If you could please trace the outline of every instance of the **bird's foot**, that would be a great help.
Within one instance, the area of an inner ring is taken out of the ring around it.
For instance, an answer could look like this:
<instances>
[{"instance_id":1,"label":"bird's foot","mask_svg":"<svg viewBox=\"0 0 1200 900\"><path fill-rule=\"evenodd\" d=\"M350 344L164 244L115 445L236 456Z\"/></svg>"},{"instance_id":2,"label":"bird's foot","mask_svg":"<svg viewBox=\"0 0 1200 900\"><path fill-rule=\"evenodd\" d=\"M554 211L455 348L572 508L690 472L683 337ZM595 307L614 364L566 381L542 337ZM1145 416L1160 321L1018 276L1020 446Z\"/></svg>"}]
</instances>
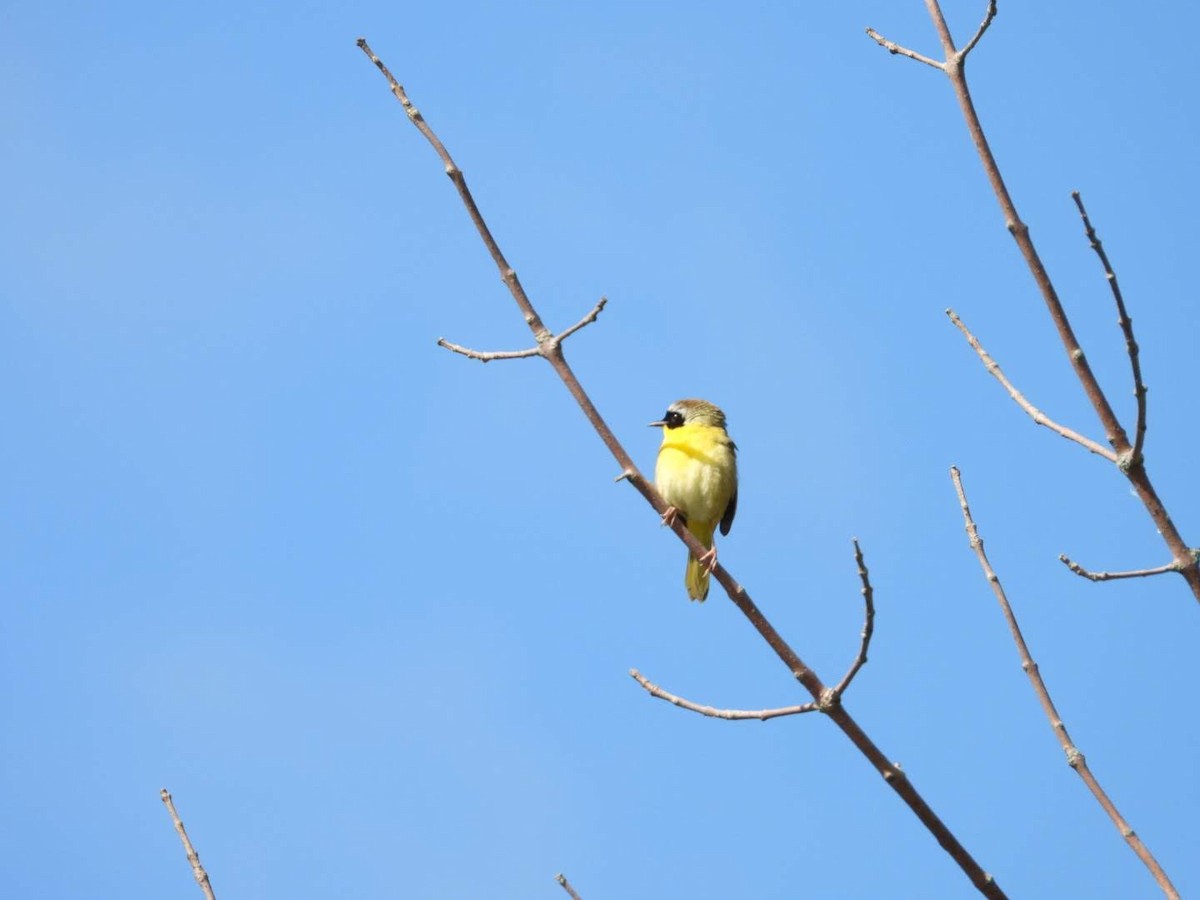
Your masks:
<instances>
[{"instance_id":1,"label":"bird's foot","mask_svg":"<svg viewBox=\"0 0 1200 900\"><path fill-rule=\"evenodd\" d=\"M673 528L677 521L682 520L682 515L679 509L673 506L668 506L666 510L662 515L662 524Z\"/></svg>"},{"instance_id":2,"label":"bird's foot","mask_svg":"<svg viewBox=\"0 0 1200 900\"><path fill-rule=\"evenodd\" d=\"M714 546L696 560L700 566L707 568L710 575L713 571L717 563L717 548Z\"/></svg>"}]
</instances>

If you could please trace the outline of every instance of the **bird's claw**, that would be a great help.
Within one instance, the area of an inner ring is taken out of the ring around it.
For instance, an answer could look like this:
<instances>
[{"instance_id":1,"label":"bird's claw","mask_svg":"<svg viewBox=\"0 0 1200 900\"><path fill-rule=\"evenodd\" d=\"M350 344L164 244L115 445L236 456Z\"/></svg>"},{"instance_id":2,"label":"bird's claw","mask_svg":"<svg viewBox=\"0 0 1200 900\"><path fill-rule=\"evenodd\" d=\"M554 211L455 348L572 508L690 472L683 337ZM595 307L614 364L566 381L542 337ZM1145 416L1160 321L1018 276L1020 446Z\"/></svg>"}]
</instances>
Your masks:
<instances>
[{"instance_id":1,"label":"bird's claw","mask_svg":"<svg viewBox=\"0 0 1200 900\"><path fill-rule=\"evenodd\" d=\"M717 563L717 551L715 545L696 560L701 566L707 568L710 575L713 572Z\"/></svg>"},{"instance_id":2,"label":"bird's claw","mask_svg":"<svg viewBox=\"0 0 1200 900\"><path fill-rule=\"evenodd\" d=\"M668 506L662 516L662 524L672 529L681 516L679 509L673 506Z\"/></svg>"}]
</instances>

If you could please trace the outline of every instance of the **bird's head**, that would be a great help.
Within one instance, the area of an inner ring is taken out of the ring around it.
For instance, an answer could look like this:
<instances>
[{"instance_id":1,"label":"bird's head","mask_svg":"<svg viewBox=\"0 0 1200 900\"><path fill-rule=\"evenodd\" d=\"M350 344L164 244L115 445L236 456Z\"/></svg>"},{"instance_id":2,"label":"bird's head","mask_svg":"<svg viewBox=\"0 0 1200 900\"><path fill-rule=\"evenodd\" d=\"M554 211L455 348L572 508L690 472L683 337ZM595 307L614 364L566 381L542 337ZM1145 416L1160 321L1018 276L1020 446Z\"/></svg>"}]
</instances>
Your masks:
<instances>
[{"instance_id":1,"label":"bird's head","mask_svg":"<svg viewBox=\"0 0 1200 900\"><path fill-rule=\"evenodd\" d=\"M671 404L661 420L649 423L651 427L663 427L671 429L686 425L697 425L715 427L726 429L726 419L722 410L710 402L699 399L683 399Z\"/></svg>"}]
</instances>

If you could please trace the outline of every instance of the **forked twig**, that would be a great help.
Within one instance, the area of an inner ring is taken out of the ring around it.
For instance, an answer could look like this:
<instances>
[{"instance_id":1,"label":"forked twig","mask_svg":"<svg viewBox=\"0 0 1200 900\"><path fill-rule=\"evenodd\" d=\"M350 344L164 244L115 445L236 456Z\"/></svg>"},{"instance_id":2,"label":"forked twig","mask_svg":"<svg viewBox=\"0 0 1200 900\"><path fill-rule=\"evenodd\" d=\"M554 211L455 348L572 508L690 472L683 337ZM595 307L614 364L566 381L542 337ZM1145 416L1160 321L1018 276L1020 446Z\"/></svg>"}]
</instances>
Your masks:
<instances>
[{"instance_id":1,"label":"forked twig","mask_svg":"<svg viewBox=\"0 0 1200 900\"><path fill-rule=\"evenodd\" d=\"M946 309L946 314L964 336L969 344L975 351L988 372L997 379L1021 409L1025 411L1036 424L1041 425L1069 440L1076 442L1090 451L1114 463L1118 460L1115 452L1051 419L1035 406L1011 383L998 364L961 320L953 309Z\"/></svg>"},{"instance_id":2,"label":"forked twig","mask_svg":"<svg viewBox=\"0 0 1200 900\"><path fill-rule=\"evenodd\" d=\"M191 865L194 878L207 900L215 900L215 896L207 873L200 861L199 856L188 836L183 823L175 808L171 794L165 788L160 790L160 797L169 812L173 824L182 842L188 860Z\"/></svg>"},{"instance_id":3,"label":"forked twig","mask_svg":"<svg viewBox=\"0 0 1200 900\"><path fill-rule=\"evenodd\" d=\"M827 690L821 698L807 703L784 707L757 710L721 709L696 703L669 692L645 678L637 669L631 669L629 674L652 696L705 716L730 720L764 720L825 710L839 702L857 674L867 661L870 643L873 636L875 612L872 587L859 543L854 539L855 560L862 587L861 592L864 599L865 616L858 652L846 673L836 686Z\"/></svg>"},{"instance_id":4,"label":"forked twig","mask_svg":"<svg viewBox=\"0 0 1200 900\"><path fill-rule=\"evenodd\" d=\"M996 14L996 1L991 0L982 26L963 50L957 50L938 0L923 0L939 38L945 59L941 62L913 53L868 29L868 34L893 54L899 53L939 69L949 78L969 133L1001 210L1007 230L1011 233L1043 299L1076 376L1103 429L1114 454L1113 461L1129 481L1168 548L1179 572L1187 582L1196 600L1200 602L1200 564L1176 527L1150 480L1141 454L1142 438L1137 434L1132 444L1091 368L1048 273L1031 238L1028 227L1021 219L1003 178L975 108L966 77L965 53L974 48ZM1144 397L1139 395L1139 428L1144 424ZM1126 330L1127 345L1132 341L1132 330Z\"/></svg>"},{"instance_id":5,"label":"forked twig","mask_svg":"<svg viewBox=\"0 0 1200 900\"><path fill-rule=\"evenodd\" d=\"M1117 278L1101 242L1090 221L1079 192L1074 190L1071 196L1081 216L1090 245L1101 262L1119 314L1118 324L1122 330L1126 343L1127 354L1130 360L1136 403L1135 437L1131 455L1132 459L1141 460L1147 423L1146 388L1143 381L1139 358L1139 347L1134 336L1131 319L1127 312Z\"/></svg>"},{"instance_id":6,"label":"forked twig","mask_svg":"<svg viewBox=\"0 0 1200 900\"><path fill-rule=\"evenodd\" d=\"M946 73L949 66L961 66L962 63L979 42L997 14L997 0L990 0L984 19L974 35L963 48L948 55L946 61L938 61L912 50L886 38L874 29L868 26L865 33L893 55L901 55ZM945 30L943 37L949 40L949 31Z\"/></svg>"},{"instance_id":7,"label":"forked twig","mask_svg":"<svg viewBox=\"0 0 1200 900\"><path fill-rule=\"evenodd\" d=\"M463 176L436 135L409 100L404 91L363 38L357 44L385 76L395 97L401 102L409 118L436 151L460 197L541 350L541 356L551 365L621 468L620 480L628 481L662 517L668 508L651 482L645 478L601 416L565 359L561 341L553 338L542 323L513 270L501 252L476 205ZM981 893L996 900L1005 896L993 877L982 868L913 786L906 773L883 753L840 703L833 703L821 709L865 757L943 847ZM724 588L729 597L801 685L819 704L827 700L829 690L814 670L805 663L761 612L746 591L718 561L711 575ZM697 559L707 551L679 519L672 526L672 530Z\"/></svg>"},{"instance_id":8,"label":"forked twig","mask_svg":"<svg viewBox=\"0 0 1200 900\"><path fill-rule=\"evenodd\" d=\"M581 900L580 896L573 888L565 876L561 872L555 876L556 880L573 900Z\"/></svg>"},{"instance_id":9,"label":"forked twig","mask_svg":"<svg viewBox=\"0 0 1200 900\"><path fill-rule=\"evenodd\" d=\"M950 474L960 505L969 542L1000 605L1021 659L1021 665L1058 740L1066 755L1068 764L1076 771L1133 851L1146 866L1166 896L1176 900L1179 896L1167 875L1150 851L1122 816L1090 770L1083 754L1072 741L1033 659L999 578L989 561L968 504L959 469L951 466Z\"/></svg>"},{"instance_id":10,"label":"forked twig","mask_svg":"<svg viewBox=\"0 0 1200 900\"><path fill-rule=\"evenodd\" d=\"M443 338L438 338L437 345L469 358L476 359L484 363L492 361L518 359L544 355L543 346L546 341L561 342L587 325L595 322L599 314L607 304L607 298L602 297L594 307L579 321L557 335L548 334L538 346L518 351L479 351L452 343Z\"/></svg>"},{"instance_id":11,"label":"forked twig","mask_svg":"<svg viewBox=\"0 0 1200 900\"><path fill-rule=\"evenodd\" d=\"M1059 559L1069 569L1076 574L1091 581L1096 582L1145 577L1179 571L1179 565L1174 562L1161 566L1136 570L1113 572L1094 572L1086 569L1065 555L1060 554Z\"/></svg>"}]
</instances>

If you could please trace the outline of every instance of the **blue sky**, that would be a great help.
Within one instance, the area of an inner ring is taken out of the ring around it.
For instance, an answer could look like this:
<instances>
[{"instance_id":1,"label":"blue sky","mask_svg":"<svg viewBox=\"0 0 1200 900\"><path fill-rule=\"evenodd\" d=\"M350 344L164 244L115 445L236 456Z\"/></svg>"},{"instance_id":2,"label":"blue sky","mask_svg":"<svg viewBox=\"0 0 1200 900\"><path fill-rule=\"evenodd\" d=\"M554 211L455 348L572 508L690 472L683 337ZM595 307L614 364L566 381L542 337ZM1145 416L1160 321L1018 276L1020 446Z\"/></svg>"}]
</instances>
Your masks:
<instances>
[{"instance_id":1,"label":"blue sky","mask_svg":"<svg viewBox=\"0 0 1200 900\"><path fill-rule=\"evenodd\" d=\"M1093 769L1186 896L1200 890L1194 812L1200 802L1197 605L1178 578L1092 586L1063 570L1058 553L1107 570L1165 563L1167 553L1130 490L1108 465L1030 423L986 374L941 311L953 305L1038 407L1102 440L984 180L944 78L876 48L865 26L932 54L936 40L921 3L466 3L6 4L1 11L0 397L6 410L0 538L5 603L0 708L0 868L11 897L197 897L157 790L170 788L221 897L563 897L552 875L564 870L585 898L972 897L964 876L832 725L813 716L762 723L710 721L645 696L628 668L700 703L753 709L807 700L727 599L689 605L682 586L685 551L629 486L547 366L534 360L479 366L435 347L438 336L480 348L525 347L529 336L434 157L353 41L366 35L449 146L543 318L560 329L609 296L602 319L571 340L567 355L608 422L642 467L652 469L658 435L643 426L684 395L720 403L741 450L740 512L720 557L804 658L832 681L855 652L861 616L850 538L861 538L876 589L877 638L846 706L1012 897L1155 897L1153 883L1062 759L964 535L947 468L960 465L981 530L1059 707ZM969 66L977 104L1015 198L1117 410L1132 414L1128 368L1110 299L1068 196L1080 189L1126 289L1150 390L1149 468L1185 537L1200 542L1195 462L1196 176L1194 6L1007 2ZM946 2L952 26L969 36L985 4Z\"/></svg>"}]
</instances>

